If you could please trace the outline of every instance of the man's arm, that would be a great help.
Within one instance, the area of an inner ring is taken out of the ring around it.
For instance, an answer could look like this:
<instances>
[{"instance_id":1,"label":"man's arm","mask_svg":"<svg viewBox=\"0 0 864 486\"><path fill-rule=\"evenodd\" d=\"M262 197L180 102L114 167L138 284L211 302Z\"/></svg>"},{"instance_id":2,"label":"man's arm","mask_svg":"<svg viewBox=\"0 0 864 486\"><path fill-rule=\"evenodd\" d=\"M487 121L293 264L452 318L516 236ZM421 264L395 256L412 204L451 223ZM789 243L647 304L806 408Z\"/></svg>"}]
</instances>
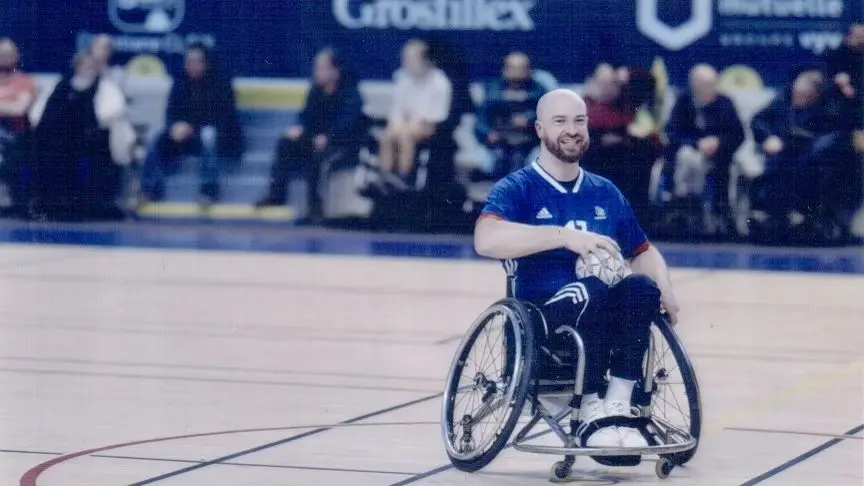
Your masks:
<instances>
[{"instance_id":1,"label":"man's arm","mask_svg":"<svg viewBox=\"0 0 864 486\"><path fill-rule=\"evenodd\" d=\"M668 313L673 325L677 323L677 317L679 309L679 305L673 291L671 280L667 264L657 248L650 244L648 249L635 257L631 263L631 268L634 273L646 275L652 279L657 285L661 292L661 302L664 308Z\"/></svg>"},{"instance_id":2,"label":"man's arm","mask_svg":"<svg viewBox=\"0 0 864 486\"><path fill-rule=\"evenodd\" d=\"M474 239L475 250L479 255L499 259L513 259L564 247L578 254L586 254L601 248L611 253L621 252L618 245L610 238L590 232L573 230L554 226L535 226L505 221L496 217L484 216L477 222Z\"/></svg>"}]
</instances>

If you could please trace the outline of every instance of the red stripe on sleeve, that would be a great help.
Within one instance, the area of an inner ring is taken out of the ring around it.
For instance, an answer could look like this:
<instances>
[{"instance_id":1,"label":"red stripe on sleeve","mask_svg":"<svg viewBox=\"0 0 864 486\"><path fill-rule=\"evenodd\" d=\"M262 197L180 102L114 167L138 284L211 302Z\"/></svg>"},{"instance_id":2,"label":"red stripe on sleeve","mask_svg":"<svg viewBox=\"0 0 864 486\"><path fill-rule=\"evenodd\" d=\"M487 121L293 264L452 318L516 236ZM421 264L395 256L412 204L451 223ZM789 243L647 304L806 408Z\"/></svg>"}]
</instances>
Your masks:
<instances>
[{"instance_id":1,"label":"red stripe on sleeve","mask_svg":"<svg viewBox=\"0 0 864 486\"><path fill-rule=\"evenodd\" d=\"M639 255L643 253L649 249L651 245L650 241L646 240L634 250L631 258L634 258Z\"/></svg>"},{"instance_id":2,"label":"red stripe on sleeve","mask_svg":"<svg viewBox=\"0 0 864 486\"><path fill-rule=\"evenodd\" d=\"M500 221L506 221L506 219L499 215L494 213L490 213L486 212L488 213L483 213L478 217L478 221L482 220L483 219L488 218Z\"/></svg>"}]
</instances>

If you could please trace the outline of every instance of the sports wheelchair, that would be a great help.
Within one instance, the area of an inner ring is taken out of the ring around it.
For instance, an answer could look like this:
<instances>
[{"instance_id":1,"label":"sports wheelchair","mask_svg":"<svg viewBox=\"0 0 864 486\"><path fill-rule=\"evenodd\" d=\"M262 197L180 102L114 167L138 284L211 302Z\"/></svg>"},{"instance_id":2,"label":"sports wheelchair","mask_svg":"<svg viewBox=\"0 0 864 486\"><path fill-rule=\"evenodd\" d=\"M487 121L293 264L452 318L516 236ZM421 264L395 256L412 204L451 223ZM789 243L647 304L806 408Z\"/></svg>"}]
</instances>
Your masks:
<instances>
[{"instance_id":1,"label":"sports wheelchair","mask_svg":"<svg viewBox=\"0 0 864 486\"><path fill-rule=\"evenodd\" d=\"M509 445L518 451L565 456L551 468L551 480L556 483L574 480L572 471L576 456L588 456L599 463L610 466L637 466L645 455L659 456L655 470L660 479L668 477L674 468L690 461L696 453L701 427L701 408L698 383L691 362L665 314L658 312L651 326L651 337L643 364L644 376L634 387L631 417L627 423L642 432L650 446L641 448L583 448L576 434L583 389L585 348L579 333L568 324L550 330L540 309L529 303L508 297L493 304L476 319L463 339L451 364L443 398L441 427L446 450L452 464L461 471L474 472L486 466L502 451L523 415L523 409L530 404L530 417ZM536 440L550 432L558 437L564 446L538 444ZM550 429L530 434L542 419Z\"/></svg>"}]
</instances>

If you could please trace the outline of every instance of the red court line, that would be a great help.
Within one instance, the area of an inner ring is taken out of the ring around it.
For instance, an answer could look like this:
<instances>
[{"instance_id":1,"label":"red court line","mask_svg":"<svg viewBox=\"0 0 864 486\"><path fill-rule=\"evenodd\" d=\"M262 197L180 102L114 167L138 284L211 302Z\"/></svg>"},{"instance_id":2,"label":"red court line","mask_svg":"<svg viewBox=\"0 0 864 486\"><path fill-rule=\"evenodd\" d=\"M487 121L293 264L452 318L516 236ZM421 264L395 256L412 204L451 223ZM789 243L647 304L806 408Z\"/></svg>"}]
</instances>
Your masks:
<instances>
[{"instance_id":1,"label":"red court line","mask_svg":"<svg viewBox=\"0 0 864 486\"><path fill-rule=\"evenodd\" d=\"M37 465L24 473L19 482L19 486L36 486L38 477L47 470L64 462L77 458L105 451L145 444L195 438L248 433L279 431L305 429L355 427L392 426L429 424L430 422L375 422L363 424L328 424L293 426L243 429L201 433L148 439L115 444L62 455Z\"/></svg>"}]
</instances>

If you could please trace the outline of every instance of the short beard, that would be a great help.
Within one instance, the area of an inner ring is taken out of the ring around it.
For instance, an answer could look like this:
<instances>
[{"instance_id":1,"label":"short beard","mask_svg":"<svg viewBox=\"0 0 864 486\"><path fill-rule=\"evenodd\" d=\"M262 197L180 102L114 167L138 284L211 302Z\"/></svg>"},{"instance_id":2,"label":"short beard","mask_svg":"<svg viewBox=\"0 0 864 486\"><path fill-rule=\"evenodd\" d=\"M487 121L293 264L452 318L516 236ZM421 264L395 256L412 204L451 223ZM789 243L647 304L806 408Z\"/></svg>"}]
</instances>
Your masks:
<instances>
[{"instance_id":1,"label":"short beard","mask_svg":"<svg viewBox=\"0 0 864 486\"><path fill-rule=\"evenodd\" d=\"M570 164L575 164L579 162L587 149L587 141L583 149L576 154L567 154L560 146L557 140L553 140L547 137L543 137L543 144L554 156L563 162Z\"/></svg>"}]
</instances>

